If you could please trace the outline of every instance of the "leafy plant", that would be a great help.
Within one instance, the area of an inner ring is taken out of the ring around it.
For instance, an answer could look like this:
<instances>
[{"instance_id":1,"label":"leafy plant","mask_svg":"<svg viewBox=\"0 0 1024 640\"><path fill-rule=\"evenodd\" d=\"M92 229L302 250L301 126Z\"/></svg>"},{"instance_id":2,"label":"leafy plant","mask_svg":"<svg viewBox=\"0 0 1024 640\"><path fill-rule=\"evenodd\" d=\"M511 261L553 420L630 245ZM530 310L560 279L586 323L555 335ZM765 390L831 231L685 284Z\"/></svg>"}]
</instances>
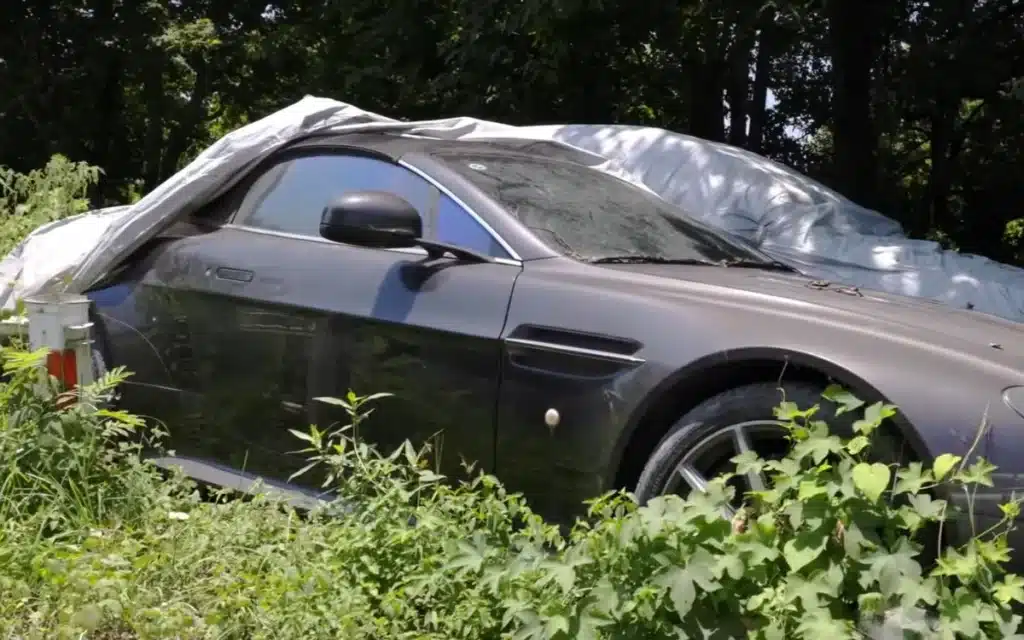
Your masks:
<instances>
[{"instance_id":1,"label":"leafy plant","mask_svg":"<svg viewBox=\"0 0 1024 640\"><path fill-rule=\"evenodd\" d=\"M768 478L767 490L751 495L732 522L720 516L733 491L724 476L713 481L707 493L659 498L641 507L624 491L599 497L567 536L532 512L522 496L508 493L497 479L477 471L459 483L439 476L430 463L432 451L407 444L384 455L361 437L374 427L370 407L387 395L320 400L341 407L351 420L337 427L293 432L306 445L311 464L301 474L317 474L335 497L305 515L261 492L245 501L224 490L203 502L190 482L161 474L141 460L139 440L156 438L139 419L104 407L103 398L124 373L114 374L86 390L77 404L64 402L59 387L40 383L40 354L3 350L9 381L0 384L0 563L0 636L22 638L305 638L309 637L453 639L754 637L762 638L878 637L884 621L909 638L1010 638L1019 622L1009 608L1024 597L1024 580L1005 573L1007 532L1018 504L1006 504L1004 523L927 563L919 553L933 525L948 518L942 494L988 482L991 466L966 452L963 458L944 454L930 464L882 465L867 457L877 430L895 410L890 406L864 404L836 388L825 394L843 412L862 411L852 438L839 438L815 418L817 408L778 407L793 445L784 458L766 461L750 453L735 458L738 474L760 469Z\"/></svg>"},{"instance_id":2,"label":"leafy plant","mask_svg":"<svg viewBox=\"0 0 1024 640\"><path fill-rule=\"evenodd\" d=\"M0 167L0 255L4 255L17 245L26 235L41 225L67 217L83 213L89 209L88 190L99 179L100 169L81 162L73 162L64 156L58 154L53 156L43 168L22 174L5 167Z\"/></svg>"},{"instance_id":3,"label":"leafy plant","mask_svg":"<svg viewBox=\"0 0 1024 640\"><path fill-rule=\"evenodd\" d=\"M707 492L684 499L668 495L639 508L627 494L611 494L593 502L588 521L580 522L564 541L521 503L500 530L478 528L448 545L449 559L424 583L412 582L436 596L436 583L459 584L461 593L488 586L479 596L494 623L490 633L513 632L516 638L585 637L697 637L713 632L723 637L861 637L866 628L876 628L901 614L900 631L918 636L1007 638L1020 623L1010 604L1024 601L1023 580L1002 570L1009 557L1006 535L1020 510L1017 501L1003 506L1004 520L960 546L945 548L934 567L922 566L920 536L947 519L950 508L936 496L991 483L991 464L945 453L928 468L918 462L893 467L867 458L874 434L896 409L880 402L868 406L836 386L824 394L840 414L864 408L849 440L833 435L825 422L813 419L820 407L802 409L785 402L776 410L790 437L792 448L781 460L764 460L751 451L736 457L737 473L763 472L770 482L767 490L750 494L746 507L729 523L721 515L733 496L728 475L715 479ZM335 478L352 469L363 483L386 474L392 484L374 484L372 505L388 504L363 513L409 514L411 522L450 510L463 494L439 483L408 445L377 465L371 448L347 437L345 427L327 436L315 429L306 439ZM497 481L480 475L468 488L501 488ZM362 401L351 395L344 406L355 415ZM407 465L394 465L404 455Z\"/></svg>"},{"instance_id":4,"label":"leafy plant","mask_svg":"<svg viewBox=\"0 0 1024 640\"><path fill-rule=\"evenodd\" d=\"M47 349L31 352L5 348L0 353L4 371L10 379L0 387L0 438L0 519L39 521L43 527L40 533L59 533L84 518L99 522L110 515L115 503L123 505L138 500L133 509L145 508L154 478L150 470L140 465L138 454L145 442L158 440L162 433L147 428L141 419L128 413L106 407L115 389L127 376L123 369L112 370L95 382L83 388L65 392L55 378L43 375ZM127 511L115 508L122 515Z\"/></svg>"}]
</instances>

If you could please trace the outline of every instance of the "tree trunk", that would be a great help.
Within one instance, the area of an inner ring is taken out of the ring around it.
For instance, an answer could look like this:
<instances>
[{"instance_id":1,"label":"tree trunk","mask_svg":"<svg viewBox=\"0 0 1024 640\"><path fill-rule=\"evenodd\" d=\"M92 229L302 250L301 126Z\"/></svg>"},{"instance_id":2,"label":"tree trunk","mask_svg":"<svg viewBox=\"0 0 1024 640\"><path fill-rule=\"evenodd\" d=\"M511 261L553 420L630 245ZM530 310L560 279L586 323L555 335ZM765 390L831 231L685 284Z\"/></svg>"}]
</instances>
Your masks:
<instances>
[{"instance_id":1,"label":"tree trunk","mask_svg":"<svg viewBox=\"0 0 1024 640\"><path fill-rule=\"evenodd\" d=\"M922 215L919 215L914 228L909 230L913 234L920 234L935 227L937 221L945 221L948 216L948 196L951 186L952 170L952 160L950 152L955 122L957 103L942 95L947 92L940 89L940 98L936 102L931 119L930 154L930 170L924 198Z\"/></svg>"},{"instance_id":2,"label":"tree trunk","mask_svg":"<svg viewBox=\"0 0 1024 640\"><path fill-rule=\"evenodd\" d=\"M752 94L752 100L749 108L750 116L750 124L747 141L747 148L756 153L761 153L764 145L764 133L767 115L767 94L770 80L772 57L774 55L776 34L775 21L775 11L765 9L762 18L758 40Z\"/></svg>"},{"instance_id":3,"label":"tree trunk","mask_svg":"<svg viewBox=\"0 0 1024 640\"><path fill-rule=\"evenodd\" d=\"M728 142L733 145L743 147L747 142L747 119L749 110L750 72L750 63L754 42L754 35L752 30L741 24L737 26L737 31L729 55L729 68L728 87L726 93L729 105L729 125Z\"/></svg>"},{"instance_id":4,"label":"tree trunk","mask_svg":"<svg viewBox=\"0 0 1024 640\"><path fill-rule=\"evenodd\" d=\"M99 0L94 4L95 28L92 54L99 74L93 80L96 92L92 108L92 117L96 124L91 133L91 152L87 160L105 170L93 188L92 199L97 206L102 206L116 186L116 178L123 173L114 158L115 141L123 119L122 57L117 38L118 28L112 0Z\"/></svg>"},{"instance_id":5,"label":"tree trunk","mask_svg":"<svg viewBox=\"0 0 1024 640\"><path fill-rule=\"evenodd\" d=\"M211 92L210 69L208 62L200 55L194 63L196 71L196 79L188 102L182 111L178 124L168 137L161 169L163 174L169 174L178 170L178 164L194 139L206 112L206 101ZM161 180L166 177L161 175Z\"/></svg>"},{"instance_id":6,"label":"tree trunk","mask_svg":"<svg viewBox=\"0 0 1024 640\"><path fill-rule=\"evenodd\" d=\"M829 26L829 42L832 66L832 95L834 161L839 190L851 199L865 206L874 206L876 201L877 161L877 137L873 126L871 108L872 67L876 58L877 46L874 40L875 17L878 13L879 0L827 0L826 9Z\"/></svg>"},{"instance_id":7,"label":"tree trunk","mask_svg":"<svg viewBox=\"0 0 1024 640\"><path fill-rule=\"evenodd\" d=\"M706 62L702 61L692 64L690 72L692 91L689 116L690 134L708 140L721 142L725 140L725 131L724 92L723 87L726 68L720 61L713 60Z\"/></svg>"},{"instance_id":8,"label":"tree trunk","mask_svg":"<svg viewBox=\"0 0 1024 640\"><path fill-rule=\"evenodd\" d=\"M164 135L164 111L166 100L164 85L163 61L160 52L151 52L152 60L147 72L143 87L143 98L146 109L146 129L144 141L143 189L148 192L157 186L164 177L163 159Z\"/></svg>"}]
</instances>

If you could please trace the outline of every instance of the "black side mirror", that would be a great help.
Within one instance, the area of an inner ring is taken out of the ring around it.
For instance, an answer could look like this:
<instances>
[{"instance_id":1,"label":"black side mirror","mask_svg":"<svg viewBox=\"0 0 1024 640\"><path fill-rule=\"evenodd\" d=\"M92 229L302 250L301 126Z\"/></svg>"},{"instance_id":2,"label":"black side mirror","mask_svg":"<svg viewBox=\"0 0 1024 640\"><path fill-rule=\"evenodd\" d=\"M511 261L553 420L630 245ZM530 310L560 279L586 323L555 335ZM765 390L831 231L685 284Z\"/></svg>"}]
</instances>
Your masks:
<instances>
[{"instance_id":1,"label":"black side mirror","mask_svg":"<svg viewBox=\"0 0 1024 640\"><path fill-rule=\"evenodd\" d=\"M419 213L410 203L395 194L379 191L355 191L346 193L332 201L323 209L320 225L320 235L328 240L373 248L400 248L417 246L422 235L422 223Z\"/></svg>"}]
</instances>

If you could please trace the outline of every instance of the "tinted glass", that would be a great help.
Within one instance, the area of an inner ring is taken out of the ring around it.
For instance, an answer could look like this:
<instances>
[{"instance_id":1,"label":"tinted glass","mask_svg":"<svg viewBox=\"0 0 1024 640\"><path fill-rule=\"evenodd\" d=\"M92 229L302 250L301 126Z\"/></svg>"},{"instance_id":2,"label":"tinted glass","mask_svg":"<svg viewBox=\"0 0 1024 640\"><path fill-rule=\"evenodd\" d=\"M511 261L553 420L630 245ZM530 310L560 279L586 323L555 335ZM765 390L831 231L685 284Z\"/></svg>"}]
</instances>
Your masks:
<instances>
[{"instance_id":1,"label":"tinted glass","mask_svg":"<svg viewBox=\"0 0 1024 640\"><path fill-rule=\"evenodd\" d=\"M414 174L400 167L375 159L357 156L321 155L301 157L279 164L270 169L253 184L240 209L244 217L240 223L259 228L304 235L319 236L319 222L324 207L336 197L350 190L386 190L401 196L411 203L422 214L430 208L435 191L431 185Z\"/></svg>"},{"instance_id":2,"label":"tinted glass","mask_svg":"<svg viewBox=\"0 0 1024 640\"><path fill-rule=\"evenodd\" d=\"M672 259L727 260L733 259L764 260L763 256L692 219L681 210L646 190L606 173L573 162L531 155L452 152L441 151L434 154L488 194L555 250L579 259L592 259L610 256L636 255Z\"/></svg>"},{"instance_id":3,"label":"tinted glass","mask_svg":"<svg viewBox=\"0 0 1024 640\"><path fill-rule=\"evenodd\" d=\"M442 194L424 179L402 167L379 160L360 156L320 155L301 157L276 165L254 182L241 205L239 223L258 228L319 237L319 222L324 205L349 190L384 190L400 195L413 205L425 219L424 228L429 237L497 257L507 257L507 253L495 242L490 234L464 209L448 196Z\"/></svg>"},{"instance_id":4,"label":"tinted glass","mask_svg":"<svg viewBox=\"0 0 1024 640\"><path fill-rule=\"evenodd\" d=\"M499 257L508 257L506 253L487 230L482 227L469 213L447 195L442 194L438 204L435 238L440 242L451 244L472 249L490 256Z\"/></svg>"}]
</instances>

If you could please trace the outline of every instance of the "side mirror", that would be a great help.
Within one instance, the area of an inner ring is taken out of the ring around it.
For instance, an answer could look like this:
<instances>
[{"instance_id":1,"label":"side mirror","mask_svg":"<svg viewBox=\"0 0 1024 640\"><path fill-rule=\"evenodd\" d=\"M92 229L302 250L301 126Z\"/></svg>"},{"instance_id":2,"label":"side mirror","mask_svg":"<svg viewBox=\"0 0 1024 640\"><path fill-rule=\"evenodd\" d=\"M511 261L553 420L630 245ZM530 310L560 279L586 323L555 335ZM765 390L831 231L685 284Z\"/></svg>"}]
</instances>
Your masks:
<instances>
[{"instance_id":1,"label":"side mirror","mask_svg":"<svg viewBox=\"0 0 1024 640\"><path fill-rule=\"evenodd\" d=\"M346 193L329 203L322 212L320 224L320 235L328 240L373 248L400 248L416 246L422 235L422 224L419 212L408 202L395 194L379 191L355 191Z\"/></svg>"}]
</instances>

